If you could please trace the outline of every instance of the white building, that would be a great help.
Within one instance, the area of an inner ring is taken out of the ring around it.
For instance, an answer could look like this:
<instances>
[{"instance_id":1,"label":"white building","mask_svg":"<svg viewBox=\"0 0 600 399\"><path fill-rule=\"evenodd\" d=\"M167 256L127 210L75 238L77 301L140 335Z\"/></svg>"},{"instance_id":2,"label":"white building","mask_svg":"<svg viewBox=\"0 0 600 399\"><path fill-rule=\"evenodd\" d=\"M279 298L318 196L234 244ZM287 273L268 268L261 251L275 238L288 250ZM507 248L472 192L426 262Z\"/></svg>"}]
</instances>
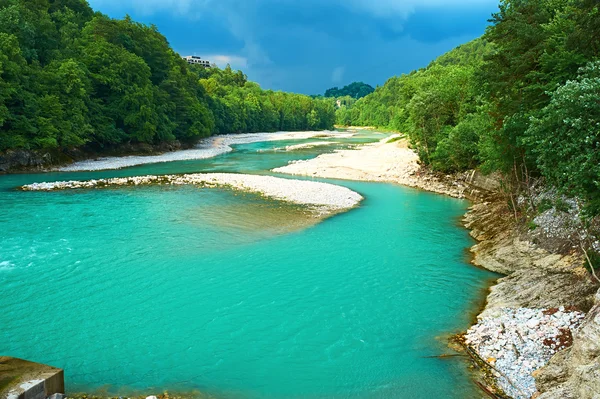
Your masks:
<instances>
[{"instance_id":1,"label":"white building","mask_svg":"<svg viewBox=\"0 0 600 399\"><path fill-rule=\"evenodd\" d=\"M201 57L195 56L184 56L186 57L181 57L188 62L188 64L194 65L198 65L202 66L206 68L210 68L210 62L207 60L202 60Z\"/></svg>"}]
</instances>

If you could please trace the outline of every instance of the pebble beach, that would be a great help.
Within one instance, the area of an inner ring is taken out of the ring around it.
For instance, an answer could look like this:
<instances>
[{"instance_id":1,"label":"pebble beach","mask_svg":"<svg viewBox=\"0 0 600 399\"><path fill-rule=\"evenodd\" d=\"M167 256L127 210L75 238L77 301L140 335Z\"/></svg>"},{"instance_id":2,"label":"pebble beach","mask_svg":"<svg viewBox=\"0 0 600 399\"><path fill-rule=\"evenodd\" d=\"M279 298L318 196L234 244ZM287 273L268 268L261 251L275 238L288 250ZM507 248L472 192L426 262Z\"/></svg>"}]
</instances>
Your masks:
<instances>
[{"instance_id":1,"label":"pebble beach","mask_svg":"<svg viewBox=\"0 0 600 399\"><path fill-rule=\"evenodd\" d=\"M205 174L167 175L160 176L152 175L121 178L100 179L84 181L67 181L36 183L20 187L25 191L48 191L74 189L86 189L125 186L133 186L157 184L184 185L199 185L207 187L225 186L233 189L257 193L269 198L308 206L320 216L326 216L353 208L359 204L363 199L361 195L347 188L327 183L279 178L270 176L220 173L209 173Z\"/></svg>"},{"instance_id":2,"label":"pebble beach","mask_svg":"<svg viewBox=\"0 0 600 399\"><path fill-rule=\"evenodd\" d=\"M165 162L193 160L212 158L232 151L232 145L245 144L256 142L310 139L311 138L345 138L352 137L352 133L329 131L308 131L306 132L286 132L217 135L202 139L195 148L156 155L112 157L105 157L81 161L56 169L58 171L64 172L110 170L119 169L133 166ZM324 145L319 143L311 143L309 147L317 145ZM285 149L291 151L302 147Z\"/></svg>"},{"instance_id":3,"label":"pebble beach","mask_svg":"<svg viewBox=\"0 0 600 399\"><path fill-rule=\"evenodd\" d=\"M493 315L479 319L477 324L470 328L465 337L466 344L491 368L497 379L497 383L502 390L513 398L520 399L531 398L536 391L535 380L532 373L547 364L555 353L572 345L573 337L585 317L584 313L577 311L568 311L563 307L550 309L510 308L495 309Z\"/></svg>"}]
</instances>

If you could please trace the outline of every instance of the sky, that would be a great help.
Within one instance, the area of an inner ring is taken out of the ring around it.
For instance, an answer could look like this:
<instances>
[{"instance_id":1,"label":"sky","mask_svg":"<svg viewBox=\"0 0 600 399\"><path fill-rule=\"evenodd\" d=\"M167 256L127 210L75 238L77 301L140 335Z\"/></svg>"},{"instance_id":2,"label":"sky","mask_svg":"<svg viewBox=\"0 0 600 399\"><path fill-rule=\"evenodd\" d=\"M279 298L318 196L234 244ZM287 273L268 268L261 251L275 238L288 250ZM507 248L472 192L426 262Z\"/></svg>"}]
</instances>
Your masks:
<instances>
[{"instance_id":1,"label":"sky","mask_svg":"<svg viewBox=\"0 0 600 399\"><path fill-rule=\"evenodd\" d=\"M373 86L382 85L389 77L427 66L433 59L459 45L480 36L484 31L491 14L497 10L498 0L88 0L93 8L115 18L121 18L127 14L137 21L155 25L180 55L197 55L223 67L228 63L235 69L242 69L250 79L257 82L265 89L281 90L309 94L323 94L326 89L336 86L341 87L354 81L362 81Z\"/></svg>"}]
</instances>

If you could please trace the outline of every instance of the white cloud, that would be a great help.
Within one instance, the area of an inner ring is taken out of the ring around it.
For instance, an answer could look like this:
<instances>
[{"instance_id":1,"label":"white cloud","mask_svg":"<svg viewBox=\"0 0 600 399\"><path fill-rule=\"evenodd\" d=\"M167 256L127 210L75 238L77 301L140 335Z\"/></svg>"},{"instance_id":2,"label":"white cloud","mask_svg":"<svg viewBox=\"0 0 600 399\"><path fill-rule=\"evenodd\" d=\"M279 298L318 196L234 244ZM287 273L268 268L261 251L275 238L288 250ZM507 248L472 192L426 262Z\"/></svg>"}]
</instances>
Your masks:
<instances>
[{"instance_id":1,"label":"white cloud","mask_svg":"<svg viewBox=\"0 0 600 399\"><path fill-rule=\"evenodd\" d=\"M239 1L233 0L89 0L93 8L130 6L139 13L146 15L152 15L161 12L170 12L176 15L185 16L193 20L207 14L215 15L225 23L231 34L244 43L243 56L224 56L231 57L231 68L242 68L254 65L270 65L272 62L269 56L262 48L254 36L254 23L260 23L260 19L256 12L256 5L266 0L243 0ZM207 59L211 60L207 55Z\"/></svg>"},{"instance_id":2,"label":"white cloud","mask_svg":"<svg viewBox=\"0 0 600 399\"><path fill-rule=\"evenodd\" d=\"M222 68L229 64L234 69L243 69L247 67L248 63L247 58L240 56L232 55L214 54L210 55L202 56L202 58L207 60L218 65L218 66Z\"/></svg>"}]
</instances>

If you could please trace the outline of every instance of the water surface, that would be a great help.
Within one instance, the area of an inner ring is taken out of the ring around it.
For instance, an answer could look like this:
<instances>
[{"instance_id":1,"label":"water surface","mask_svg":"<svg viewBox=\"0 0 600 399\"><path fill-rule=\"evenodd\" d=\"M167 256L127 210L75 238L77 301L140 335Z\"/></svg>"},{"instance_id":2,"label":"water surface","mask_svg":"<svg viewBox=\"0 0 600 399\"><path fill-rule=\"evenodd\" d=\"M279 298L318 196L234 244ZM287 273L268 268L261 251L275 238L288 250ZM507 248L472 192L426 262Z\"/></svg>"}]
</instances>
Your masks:
<instances>
[{"instance_id":1,"label":"water surface","mask_svg":"<svg viewBox=\"0 0 600 399\"><path fill-rule=\"evenodd\" d=\"M14 186L40 181L186 172L227 172L264 173L293 159L306 159L332 149L321 147L294 152L273 150L303 141L244 144L217 158L141 166L115 171L0 176L0 354L20 357L64 368L69 391L105 388L114 393L196 390L226 398L479 398L462 361L431 358L447 351L444 335L464 329L491 274L465 264L464 249L472 244L466 231L458 227L457 218L466 210L466 202L387 184L335 181L358 192L366 198L359 208L317 224L307 221L300 208L228 190L187 187L123 187L114 189L49 192L19 192ZM346 141L338 146L377 139L366 135Z\"/></svg>"}]
</instances>

